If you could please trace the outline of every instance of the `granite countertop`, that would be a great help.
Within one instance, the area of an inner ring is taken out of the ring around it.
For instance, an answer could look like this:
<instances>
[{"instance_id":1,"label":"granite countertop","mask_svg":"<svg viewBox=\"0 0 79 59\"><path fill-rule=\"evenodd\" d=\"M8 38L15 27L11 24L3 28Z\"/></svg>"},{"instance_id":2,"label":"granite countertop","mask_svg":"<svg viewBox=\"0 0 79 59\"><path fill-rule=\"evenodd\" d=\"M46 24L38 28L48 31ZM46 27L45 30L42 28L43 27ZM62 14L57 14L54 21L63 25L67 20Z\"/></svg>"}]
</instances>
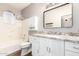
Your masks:
<instances>
[{"instance_id":1,"label":"granite countertop","mask_svg":"<svg viewBox=\"0 0 79 59\"><path fill-rule=\"evenodd\" d=\"M39 34L33 34L30 36L42 37L42 38L46 38L55 39L53 38L60 40L72 41L77 42L79 43L79 36L75 36L63 35L51 34L43 34L37 33Z\"/></svg>"}]
</instances>

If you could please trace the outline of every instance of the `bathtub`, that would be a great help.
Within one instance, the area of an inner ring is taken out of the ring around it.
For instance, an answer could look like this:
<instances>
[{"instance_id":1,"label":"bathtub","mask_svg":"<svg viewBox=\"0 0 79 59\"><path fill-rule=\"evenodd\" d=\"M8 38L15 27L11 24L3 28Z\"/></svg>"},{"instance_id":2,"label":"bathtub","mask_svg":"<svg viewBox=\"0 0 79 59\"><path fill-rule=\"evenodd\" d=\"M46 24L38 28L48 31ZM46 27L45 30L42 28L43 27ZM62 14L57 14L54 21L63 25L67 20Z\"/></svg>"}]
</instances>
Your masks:
<instances>
[{"instance_id":1,"label":"bathtub","mask_svg":"<svg viewBox=\"0 0 79 59\"><path fill-rule=\"evenodd\" d=\"M0 43L0 56L6 56L16 51L21 49L20 43L19 43L16 41L12 41L10 42L9 40L8 42L2 43Z\"/></svg>"}]
</instances>

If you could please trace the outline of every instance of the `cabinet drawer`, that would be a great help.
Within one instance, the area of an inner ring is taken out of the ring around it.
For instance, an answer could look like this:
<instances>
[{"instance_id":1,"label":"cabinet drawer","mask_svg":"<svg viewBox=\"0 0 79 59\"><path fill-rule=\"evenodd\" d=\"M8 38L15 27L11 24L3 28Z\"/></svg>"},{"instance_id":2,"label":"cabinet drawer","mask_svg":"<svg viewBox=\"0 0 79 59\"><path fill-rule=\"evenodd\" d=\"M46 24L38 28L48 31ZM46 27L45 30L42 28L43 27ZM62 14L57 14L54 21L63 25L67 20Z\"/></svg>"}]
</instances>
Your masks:
<instances>
[{"instance_id":1,"label":"cabinet drawer","mask_svg":"<svg viewBox=\"0 0 79 59\"><path fill-rule=\"evenodd\" d=\"M78 52L79 54L79 44L74 42L65 42L65 51L66 49L69 50L76 52Z\"/></svg>"},{"instance_id":2,"label":"cabinet drawer","mask_svg":"<svg viewBox=\"0 0 79 59\"><path fill-rule=\"evenodd\" d=\"M66 50L65 52L65 56L79 56L79 53Z\"/></svg>"}]
</instances>

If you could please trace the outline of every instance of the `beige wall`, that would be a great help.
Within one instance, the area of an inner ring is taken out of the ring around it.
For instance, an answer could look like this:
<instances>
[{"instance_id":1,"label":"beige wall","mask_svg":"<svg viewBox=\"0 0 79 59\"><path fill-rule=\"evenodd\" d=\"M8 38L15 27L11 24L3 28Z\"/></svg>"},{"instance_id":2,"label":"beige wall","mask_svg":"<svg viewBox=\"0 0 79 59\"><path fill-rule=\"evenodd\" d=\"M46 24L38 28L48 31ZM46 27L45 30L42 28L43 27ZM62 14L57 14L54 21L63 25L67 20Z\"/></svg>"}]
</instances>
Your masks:
<instances>
[{"instance_id":1,"label":"beige wall","mask_svg":"<svg viewBox=\"0 0 79 59\"><path fill-rule=\"evenodd\" d=\"M18 21L14 24L5 23L0 21L0 43L4 44L5 43L9 42L9 43L13 41L17 41L15 42L14 43L14 44L19 42L20 44L21 38L21 21ZM1 20L1 19L0 18L0 20Z\"/></svg>"},{"instance_id":2,"label":"beige wall","mask_svg":"<svg viewBox=\"0 0 79 59\"><path fill-rule=\"evenodd\" d=\"M23 10L22 9L22 13L23 17L27 18L33 16L38 16L40 21L39 26L40 29L38 30L43 31L41 30L46 31L60 32L72 32L79 33L79 25L78 27L79 23L79 3L74 3L73 6L73 27L71 28L59 28L47 29L43 29L43 11L44 11L47 4L43 3L32 3L32 4L28 6L28 7Z\"/></svg>"},{"instance_id":3,"label":"beige wall","mask_svg":"<svg viewBox=\"0 0 79 59\"><path fill-rule=\"evenodd\" d=\"M42 14L45 9L45 6L48 4L42 3L33 3L29 5L29 6L22 10L22 13L23 17L27 18L35 15L38 16L42 15Z\"/></svg>"},{"instance_id":4,"label":"beige wall","mask_svg":"<svg viewBox=\"0 0 79 59\"><path fill-rule=\"evenodd\" d=\"M14 42L14 44L19 43L20 43L22 36L21 38L22 34L21 36L22 32L22 29L21 31L22 27L22 21L21 20L17 20L14 24L6 23L3 21L2 16L3 11L7 10L11 10L14 14L15 12L15 15L18 15L16 16L20 15L20 12L13 8L5 4L5 5L0 3L0 45L3 44L7 45L7 44L11 42ZM7 42L8 42L8 43L7 43Z\"/></svg>"}]
</instances>

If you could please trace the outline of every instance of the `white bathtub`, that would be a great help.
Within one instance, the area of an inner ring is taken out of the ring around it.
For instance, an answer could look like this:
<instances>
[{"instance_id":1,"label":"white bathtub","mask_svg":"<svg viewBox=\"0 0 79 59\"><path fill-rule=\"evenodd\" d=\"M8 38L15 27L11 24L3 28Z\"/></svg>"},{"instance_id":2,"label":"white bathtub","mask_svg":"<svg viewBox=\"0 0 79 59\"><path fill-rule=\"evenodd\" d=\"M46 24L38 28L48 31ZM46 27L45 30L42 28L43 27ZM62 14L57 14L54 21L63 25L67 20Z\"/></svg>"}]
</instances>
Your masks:
<instances>
[{"instance_id":1,"label":"white bathtub","mask_svg":"<svg viewBox=\"0 0 79 59\"><path fill-rule=\"evenodd\" d=\"M0 56L5 56L10 54L16 51L21 49L20 43L17 43L17 41L7 41L9 42L1 43L0 44Z\"/></svg>"}]
</instances>

